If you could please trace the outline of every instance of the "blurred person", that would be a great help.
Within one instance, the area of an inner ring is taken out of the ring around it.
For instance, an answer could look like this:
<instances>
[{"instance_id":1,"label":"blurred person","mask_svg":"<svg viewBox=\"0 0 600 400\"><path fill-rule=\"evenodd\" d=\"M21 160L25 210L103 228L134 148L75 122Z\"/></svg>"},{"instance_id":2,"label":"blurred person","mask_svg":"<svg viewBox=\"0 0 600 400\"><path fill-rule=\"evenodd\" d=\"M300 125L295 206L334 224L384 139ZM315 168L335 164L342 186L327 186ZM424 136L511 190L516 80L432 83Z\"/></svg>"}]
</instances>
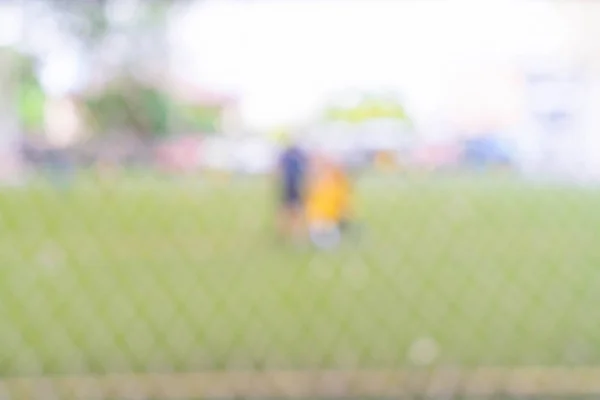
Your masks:
<instances>
[{"instance_id":1,"label":"blurred person","mask_svg":"<svg viewBox=\"0 0 600 400\"><path fill-rule=\"evenodd\" d=\"M306 210L309 234L313 243L319 248L333 248L340 242L342 233L347 231L350 225L351 193L351 186L349 178L342 164L336 161L333 157L321 153L314 155L311 161L311 170L308 187Z\"/></svg>"},{"instance_id":2,"label":"blurred person","mask_svg":"<svg viewBox=\"0 0 600 400\"><path fill-rule=\"evenodd\" d=\"M305 202L306 176L308 165L308 160L305 152L294 137L287 135L284 138L284 148L279 158L277 169L277 188L279 192L279 208L278 223L279 233L283 238L298 241L303 238L305 231L304 210Z\"/></svg>"}]
</instances>

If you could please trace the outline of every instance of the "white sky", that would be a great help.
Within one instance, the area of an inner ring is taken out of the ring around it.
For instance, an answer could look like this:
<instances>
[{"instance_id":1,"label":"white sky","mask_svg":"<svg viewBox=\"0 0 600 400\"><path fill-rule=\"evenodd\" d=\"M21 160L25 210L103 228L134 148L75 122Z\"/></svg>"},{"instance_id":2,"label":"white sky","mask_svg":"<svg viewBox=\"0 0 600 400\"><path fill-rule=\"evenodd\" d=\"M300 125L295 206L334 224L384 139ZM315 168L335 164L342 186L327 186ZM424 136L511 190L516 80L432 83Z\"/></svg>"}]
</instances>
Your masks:
<instances>
[{"instance_id":1,"label":"white sky","mask_svg":"<svg viewBox=\"0 0 600 400\"><path fill-rule=\"evenodd\" d=\"M567 47L572 34L568 25L548 3L513 0L396 1L376 0L267 1L237 2L220 0L204 3L176 24L171 36L181 41L188 54L181 67L202 84L235 92L242 98L242 116L255 127L268 127L283 123L303 121L333 93L346 89L367 89L380 87L400 90L406 94L413 110L420 116L429 116L447 103L447 95L459 91L483 93L481 85L488 84L502 90L502 85L492 79L499 72L500 79L505 79L509 70L493 69L498 63L505 65L521 55L550 53L560 47ZM503 103L501 91L487 97L495 97L498 103Z\"/></svg>"},{"instance_id":2,"label":"white sky","mask_svg":"<svg viewBox=\"0 0 600 400\"><path fill-rule=\"evenodd\" d=\"M22 33L23 25L23 19L22 10L14 3L8 2L0 2L0 47L5 46L12 46L19 42Z\"/></svg>"}]
</instances>

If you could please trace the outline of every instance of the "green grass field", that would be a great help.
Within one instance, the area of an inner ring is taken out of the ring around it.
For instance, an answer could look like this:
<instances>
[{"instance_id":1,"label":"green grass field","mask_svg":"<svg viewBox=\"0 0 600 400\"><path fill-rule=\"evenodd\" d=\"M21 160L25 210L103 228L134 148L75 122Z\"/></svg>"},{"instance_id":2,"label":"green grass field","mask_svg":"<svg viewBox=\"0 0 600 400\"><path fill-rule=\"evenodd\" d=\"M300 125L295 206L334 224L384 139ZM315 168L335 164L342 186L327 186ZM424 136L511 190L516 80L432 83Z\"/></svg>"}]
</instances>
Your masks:
<instances>
[{"instance_id":1,"label":"green grass field","mask_svg":"<svg viewBox=\"0 0 600 400\"><path fill-rule=\"evenodd\" d=\"M170 182L135 179L102 186L80 183L64 193L44 186L5 190L0 193L0 374L15 375L137 371L192 371L230 368L241 369L394 368L412 365L408 350L418 338L434 338L440 349L434 364L454 366L593 365L600 363L600 245L600 191L534 187L505 180L365 180L359 184L358 211L367 230L360 241L346 243L334 253L323 253L279 244L274 238L271 195L267 184L248 180L231 184Z\"/></svg>"}]
</instances>

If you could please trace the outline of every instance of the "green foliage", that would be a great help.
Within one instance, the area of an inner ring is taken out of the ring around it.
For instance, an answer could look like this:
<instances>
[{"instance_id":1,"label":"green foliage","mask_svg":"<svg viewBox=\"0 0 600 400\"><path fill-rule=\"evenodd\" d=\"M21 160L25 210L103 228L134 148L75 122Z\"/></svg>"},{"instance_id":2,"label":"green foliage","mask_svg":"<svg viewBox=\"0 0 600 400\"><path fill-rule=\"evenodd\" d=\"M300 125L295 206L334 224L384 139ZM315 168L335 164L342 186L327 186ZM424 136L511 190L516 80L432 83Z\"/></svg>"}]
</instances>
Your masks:
<instances>
[{"instance_id":1,"label":"green foliage","mask_svg":"<svg viewBox=\"0 0 600 400\"><path fill-rule=\"evenodd\" d=\"M165 136L168 132L169 100L165 94L156 89L131 81L125 81L108 89L104 92L85 100L85 105L94 130L98 133L122 130L122 131L133 132L146 137Z\"/></svg>"},{"instance_id":2,"label":"green foliage","mask_svg":"<svg viewBox=\"0 0 600 400\"><path fill-rule=\"evenodd\" d=\"M206 106L184 103L174 100L167 94L157 89L128 80L112 87L99 95L86 99L85 103L89 116L93 119L89 122L97 133L122 130L120 131L135 132L146 137L161 137L174 133L185 131L204 132L208 133L218 131L220 126L221 107Z\"/></svg>"},{"instance_id":3,"label":"green foliage","mask_svg":"<svg viewBox=\"0 0 600 400\"><path fill-rule=\"evenodd\" d=\"M117 127L125 126L127 113L125 110L126 104L122 96L118 93L112 92L108 92L98 96L85 100L85 104L92 128L97 132L102 131L107 131Z\"/></svg>"},{"instance_id":4,"label":"green foliage","mask_svg":"<svg viewBox=\"0 0 600 400\"><path fill-rule=\"evenodd\" d=\"M42 89L37 82L27 81L21 83L17 94L18 108L18 114L22 125L26 132L38 132L43 128L45 119L44 110L46 98Z\"/></svg>"},{"instance_id":5,"label":"green foliage","mask_svg":"<svg viewBox=\"0 0 600 400\"><path fill-rule=\"evenodd\" d=\"M34 132L39 131L43 128L44 122L44 111L46 96L37 76L34 58L12 50L10 56L14 62L15 80L18 88L15 93L16 111L23 128L28 132Z\"/></svg>"},{"instance_id":6,"label":"green foliage","mask_svg":"<svg viewBox=\"0 0 600 400\"><path fill-rule=\"evenodd\" d=\"M181 127L185 130L189 130L198 132L209 133L219 130L220 126L221 112L221 108L215 107L186 104L174 104L174 113Z\"/></svg>"},{"instance_id":7,"label":"green foliage","mask_svg":"<svg viewBox=\"0 0 600 400\"><path fill-rule=\"evenodd\" d=\"M153 0L141 3L135 18L124 27L113 26L106 12L109 0L74 1L60 0L52 0L51 3L55 12L55 17L64 31L82 45L84 51L93 59L102 48L105 39L117 30L127 38L127 44L130 50L124 58L112 61L122 66L121 74L126 77L113 84L101 93L84 99L83 104L87 110L92 129L99 133L112 131L133 132L145 137L163 136L169 133L170 115L172 111L172 103L168 96L153 87L136 82L130 78L129 68L146 63L140 59L135 51L140 45L140 40L149 36L152 32L159 37L164 34L165 18L172 3ZM155 57L161 57L160 46L157 46ZM89 65L91 69L103 67L99 65Z\"/></svg>"},{"instance_id":8,"label":"green foliage","mask_svg":"<svg viewBox=\"0 0 600 400\"><path fill-rule=\"evenodd\" d=\"M169 112L170 102L167 95L153 88L147 87L140 88L139 99L140 112L144 114L151 135L156 136L164 136L169 133Z\"/></svg>"}]
</instances>

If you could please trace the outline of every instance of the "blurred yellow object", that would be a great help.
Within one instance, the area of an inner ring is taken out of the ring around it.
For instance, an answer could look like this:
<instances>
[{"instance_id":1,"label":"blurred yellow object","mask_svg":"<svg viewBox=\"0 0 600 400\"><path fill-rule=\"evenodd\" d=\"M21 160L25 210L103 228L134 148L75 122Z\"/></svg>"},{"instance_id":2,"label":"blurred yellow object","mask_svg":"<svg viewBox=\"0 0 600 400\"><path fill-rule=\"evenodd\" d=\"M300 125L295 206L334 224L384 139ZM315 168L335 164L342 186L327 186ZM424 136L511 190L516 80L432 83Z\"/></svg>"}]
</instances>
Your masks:
<instances>
[{"instance_id":1,"label":"blurred yellow object","mask_svg":"<svg viewBox=\"0 0 600 400\"><path fill-rule=\"evenodd\" d=\"M321 165L311 180L309 187L306 206L306 214L309 224L328 222L333 223L337 223L346 218L349 212L350 202L350 184L344 172L335 166L331 165Z\"/></svg>"}]
</instances>

